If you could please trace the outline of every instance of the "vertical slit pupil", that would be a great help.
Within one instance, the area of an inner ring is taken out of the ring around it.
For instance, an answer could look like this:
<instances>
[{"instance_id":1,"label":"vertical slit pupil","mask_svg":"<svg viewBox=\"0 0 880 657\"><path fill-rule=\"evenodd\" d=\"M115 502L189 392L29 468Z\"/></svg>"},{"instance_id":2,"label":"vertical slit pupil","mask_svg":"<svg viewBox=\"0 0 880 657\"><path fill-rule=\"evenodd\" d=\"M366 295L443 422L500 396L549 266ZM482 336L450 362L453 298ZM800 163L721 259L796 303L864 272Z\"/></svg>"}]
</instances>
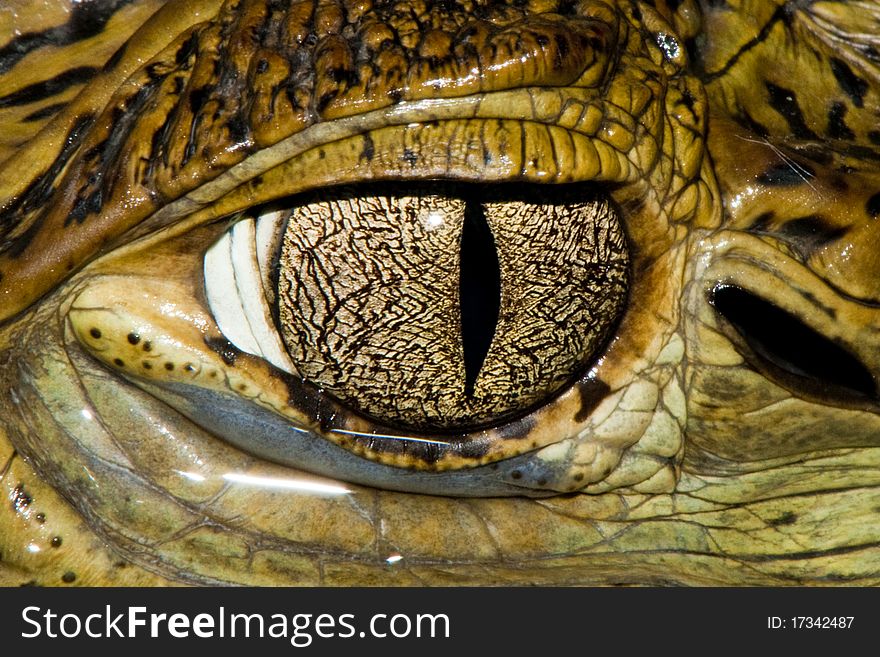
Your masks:
<instances>
[{"instance_id":1,"label":"vertical slit pupil","mask_svg":"<svg viewBox=\"0 0 880 657\"><path fill-rule=\"evenodd\" d=\"M472 397L476 381L488 353L499 320L501 289L501 272L495 242L481 203L469 198L466 203L460 250L460 296L461 330L465 369L465 396Z\"/></svg>"}]
</instances>

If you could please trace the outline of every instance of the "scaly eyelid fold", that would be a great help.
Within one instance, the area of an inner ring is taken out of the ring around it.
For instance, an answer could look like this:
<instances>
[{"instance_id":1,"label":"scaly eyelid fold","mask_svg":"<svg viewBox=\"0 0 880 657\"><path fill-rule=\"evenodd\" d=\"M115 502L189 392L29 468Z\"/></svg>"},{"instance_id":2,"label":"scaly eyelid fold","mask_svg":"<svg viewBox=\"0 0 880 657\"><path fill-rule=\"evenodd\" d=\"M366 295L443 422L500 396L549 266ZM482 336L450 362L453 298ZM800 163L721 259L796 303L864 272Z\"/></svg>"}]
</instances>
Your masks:
<instances>
[{"instance_id":1,"label":"scaly eyelid fold","mask_svg":"<svg viewBox=\"0 0 880 657\"><path fill-rule=\"evenodd\" d=\"M296 376L286 374L262 358L242 352L225 338L212 318L195 300L187 299L175 282L146 278L133 282L130 276L105 276L91 282L76 296L67 315L76 340L94 357L139 386L184 388L192 392L207 391L219 398L238 398L247 403L239 411L246 416L249 409L264 409L318 440L322 437L345 447L362 458L375 460L388 465L419 470L439 471L490 464L509 454L509 445L519 442L524 453L559 440L555 432L546 432L534 441L527 419L496 430L482 431L465 442L480 446L482 454L478 458L457 453L464 441L450 439L442 447L438 441L432 449L421 435L408 442L406 433L387 439L382 436L396 433L347 411ZM503 430L512 435L499 442L498 437ZM403 450L393 446L409 442Z\"/></svg>"},{"instance_id":2,"label":"scaly eyelid fold","mask_svg":"<svg viewBox=\"0 0 880 657\"><path fill-rule=\"evenodd\" d=\"M435 441L419 437L370 433L374 429L334 415L332 404L313 397L314 415L329 422L324 426L315 426L313 416L292 404L287 385L270 363L235 350L220 336L212 319L193 302L167 302L174 297L174 284L167 281L143 279L133 286L129 277L104 277L91 282L74 300L68 313L69 325L77 340L91 355L150 394L162 400L209 431L258 456L321 474L368 485L434 494L474 496L495 495L552 495L547 484L565 477L559 463L541 458L540 453L529 453L497 463L461 469L452 466L441 472L402 468L373 461L322 438L392 440L426 445Z\"/></svg>"}]
</instances>

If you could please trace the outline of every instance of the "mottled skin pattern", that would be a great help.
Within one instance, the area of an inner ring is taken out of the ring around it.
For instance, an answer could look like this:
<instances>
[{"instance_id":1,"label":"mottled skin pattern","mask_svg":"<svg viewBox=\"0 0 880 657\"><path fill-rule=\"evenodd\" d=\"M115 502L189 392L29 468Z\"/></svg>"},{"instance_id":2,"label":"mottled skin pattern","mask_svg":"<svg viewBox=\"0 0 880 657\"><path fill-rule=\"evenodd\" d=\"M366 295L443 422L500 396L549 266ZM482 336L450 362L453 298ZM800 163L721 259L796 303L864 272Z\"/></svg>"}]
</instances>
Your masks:
<instances>
[{"instance_id":1,"label":"mottled skin pattern","mask_svg":"<svg viewBox=\"0 0 880 657\"><path fill-rule=\"evenodd\" d=\"M8 501L0 512L0 576L3 582L47 584L876 584L880 567L880 434L876 382L880 370L877 251L880 35L868 33L880 10L870 2L670 2L600 1L383 3L361 2L97 2L0 11L0 125L4 126L0 174L0 483ZM390 432L227 343L210 314L202 285L202 257L240 211L334 183L439 180L473 183L583 184L607 193L619 211L630 248L630 290L613 339L583 378L526 417L434 446L366 436ZM332 479L270 462L229 444L252 430L251 425L288 426L355 459Z\"/></svg>"}]
</instances>

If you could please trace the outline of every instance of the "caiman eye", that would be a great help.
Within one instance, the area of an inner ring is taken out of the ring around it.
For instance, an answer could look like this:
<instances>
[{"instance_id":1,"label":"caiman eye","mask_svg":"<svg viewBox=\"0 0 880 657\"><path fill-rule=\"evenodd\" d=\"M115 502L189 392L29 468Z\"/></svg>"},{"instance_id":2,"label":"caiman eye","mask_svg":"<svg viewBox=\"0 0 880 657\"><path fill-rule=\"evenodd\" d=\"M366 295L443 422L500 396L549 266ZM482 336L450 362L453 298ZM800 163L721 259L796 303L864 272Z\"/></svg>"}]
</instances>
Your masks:
<instances>
[{"instance_id":1,"label":"caiman eye","mask_svg":"<svg viewBox=\"0 0 880 657\"><path fill-rule=\"evenodd\" d=\"M350 408L385 425L430 432L461 431L499 423L533 409L561 391L599 356L625 306L629 267L627 243L617 212L604 196L582 186L561 189L532 186L522 189L438 183L419 187L395 185L342 188L295 200L290 207L239 220L205 255L205 277L208 300L221 331L238 349L260 356L307 381Z\"/></svg>"}]
</instances>

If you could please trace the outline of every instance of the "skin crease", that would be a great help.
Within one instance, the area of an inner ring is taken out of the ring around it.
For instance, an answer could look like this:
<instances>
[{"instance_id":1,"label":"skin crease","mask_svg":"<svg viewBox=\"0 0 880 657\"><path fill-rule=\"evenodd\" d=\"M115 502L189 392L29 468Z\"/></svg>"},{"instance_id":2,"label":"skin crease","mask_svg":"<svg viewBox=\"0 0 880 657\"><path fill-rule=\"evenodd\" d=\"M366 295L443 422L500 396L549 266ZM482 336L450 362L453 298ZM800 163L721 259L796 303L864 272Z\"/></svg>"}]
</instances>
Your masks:
<instances>
[{"instance_id":1,"label":"skin crease","mask_svg":"<svg viewBox=\"0 0 880 657\"><path fill-rule=\"evenodd\" d=\"M262 2L132 3L46 62L43 76L67 82L37 88L29 55L0 57L0 111L5 159L0 169L0 484L8 502L0 512L0 583L53 585L278 584L520 584L877 584L880 457L876 384L880 320L876 249L878 76L859 14L877 9L842 3L656 3L590 0L574 5L535 1L524 6L417 3L407 15L369 3L302 3L269 10ZM569 387L510 422L440 437L407 433L351 411L312 386L225 341L204 290L204 252L255 206L285 207L308 192L348 183L382 185L440 180L504 188L530 185L607 194L626 234L630 266L626 304L601 352ZM2 40L64 24L73 8L60 1L1 14ZM756 299L777 311L772 322L757 322L741 309ZM94 72L73 83L63 75L72 62Z\"/></svg>"}]
</instances>

